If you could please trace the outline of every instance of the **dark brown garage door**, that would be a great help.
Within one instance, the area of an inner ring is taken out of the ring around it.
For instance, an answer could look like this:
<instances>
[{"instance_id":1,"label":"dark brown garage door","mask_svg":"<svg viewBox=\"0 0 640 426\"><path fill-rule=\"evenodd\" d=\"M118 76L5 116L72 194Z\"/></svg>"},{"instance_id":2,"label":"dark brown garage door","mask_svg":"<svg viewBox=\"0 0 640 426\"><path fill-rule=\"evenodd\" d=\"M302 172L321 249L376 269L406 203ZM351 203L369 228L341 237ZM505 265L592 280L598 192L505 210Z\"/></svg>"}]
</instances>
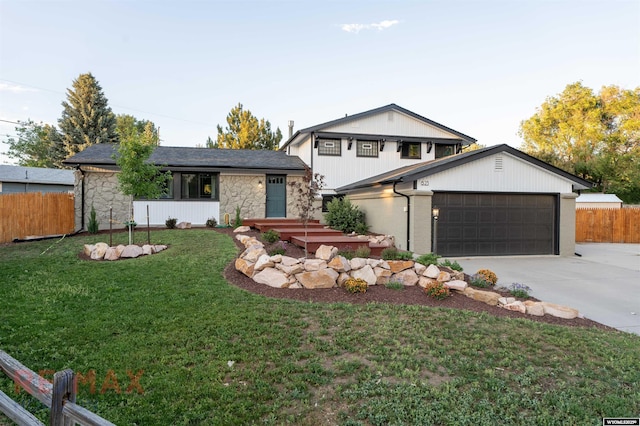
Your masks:
<instances>
[{"instance_id":1,"label":"dark brown garage door","mask_svg":"<svg viewBox=\"0 0 640 426\"><path fill-rule=\"evenodd\" d=\"M505 255L558 254L557 221L557 196L544 194L459 193L434 193L432 204L440 209L440 216L438 222L436 252L444 256L480 256Z\"/></svg>"}]
</instances>

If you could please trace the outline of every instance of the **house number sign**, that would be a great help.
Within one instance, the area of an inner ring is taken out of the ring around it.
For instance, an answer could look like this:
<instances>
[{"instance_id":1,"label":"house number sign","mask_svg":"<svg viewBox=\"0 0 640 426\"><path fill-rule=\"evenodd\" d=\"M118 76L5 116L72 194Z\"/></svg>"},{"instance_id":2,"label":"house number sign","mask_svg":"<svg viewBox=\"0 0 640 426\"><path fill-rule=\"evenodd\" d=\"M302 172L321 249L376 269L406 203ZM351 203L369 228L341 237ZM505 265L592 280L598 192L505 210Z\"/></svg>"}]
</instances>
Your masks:
<instances>
[{"instance_id":1,"label":"house number sign","mask_svg":"<svg viewBox=\"0 0 640 426\"><path fill-rule=\"evenodd\" d=\"M429 185L429 180L427 179L420 179L419 182L419 186L422 187L428 187Z\"/></svg>"}]
</instances>

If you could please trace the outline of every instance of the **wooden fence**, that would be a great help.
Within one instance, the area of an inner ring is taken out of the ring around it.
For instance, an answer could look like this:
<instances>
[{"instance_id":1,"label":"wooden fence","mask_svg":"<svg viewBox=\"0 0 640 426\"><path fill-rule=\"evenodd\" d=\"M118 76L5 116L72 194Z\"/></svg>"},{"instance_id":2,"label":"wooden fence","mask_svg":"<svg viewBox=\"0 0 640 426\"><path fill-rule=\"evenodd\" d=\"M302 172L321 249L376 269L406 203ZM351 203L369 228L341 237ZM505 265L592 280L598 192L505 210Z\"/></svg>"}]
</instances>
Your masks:
<instances>
[{"instance_id":1,"label":"wooden fence","mask_svg":"<svg viewBox=\"0 0 640 426\"><path fill-rule=\"evenodd\" d=\"M115 426L114 424L76 404L76 389L75 374L71 369L54 373L53 384L26 367L0 349L0 371L4 371L19 387L25 390L50 409L49 425L56 426L71 426L77 423L88 426ZM0 391L0 410L19 425L30 425L45 426L34 415L10 398L4 392Z\"/></svg>"},{"instance_id":2,"label":"wooden fence","mask_svg":"<svg viewBox=\"0 0 640 426\"><path fill-rule=\"evenodd\" d=\"M621 209L576 209L576 242L626 243L640 243L640 209L632 208L625 208Z\"/></svg>"},{"instance_id":3,"label":"wooden fence","mask_svg":"<svg viewBox=\"0 0 640 426\"><path fill-rule=\"evenodd\" d=\"M48 193L32 192L0 195L0 243L9 242L16 238L21 239L30 236L41 236L65 234L74 232L74 195L67 193Z\"/></svg>"}]
</instances>

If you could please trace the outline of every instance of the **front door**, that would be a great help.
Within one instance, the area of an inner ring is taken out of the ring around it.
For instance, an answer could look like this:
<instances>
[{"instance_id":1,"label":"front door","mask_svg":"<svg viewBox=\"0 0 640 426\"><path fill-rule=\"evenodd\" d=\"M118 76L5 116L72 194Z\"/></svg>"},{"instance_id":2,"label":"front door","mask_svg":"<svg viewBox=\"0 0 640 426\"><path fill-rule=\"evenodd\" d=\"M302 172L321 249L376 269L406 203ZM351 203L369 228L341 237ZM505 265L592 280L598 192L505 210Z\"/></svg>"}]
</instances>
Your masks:
<instances>
[{"instance_id":1,"label":"front door","mask_svg":"<svg viewBox=\"0 0 640 426\"><path fill-rule=\"evenodd\" d=\"M286 175L266 175L266 217L286 217Z\"/></svg>"}]
</instances>

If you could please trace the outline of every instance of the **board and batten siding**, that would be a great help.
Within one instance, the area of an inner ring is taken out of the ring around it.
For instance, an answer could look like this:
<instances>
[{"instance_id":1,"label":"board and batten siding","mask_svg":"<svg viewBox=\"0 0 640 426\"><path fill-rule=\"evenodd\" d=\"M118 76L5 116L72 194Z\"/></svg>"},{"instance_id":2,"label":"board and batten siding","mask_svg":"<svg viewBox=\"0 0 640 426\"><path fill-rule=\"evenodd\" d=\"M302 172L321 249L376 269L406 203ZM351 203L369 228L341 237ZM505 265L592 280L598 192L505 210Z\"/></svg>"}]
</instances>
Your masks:
<instances>
[{"instance_id":1,"label":"board and batten siding","mask_svg":"<svg viewBox=\"0 0 640 426\"><path fill-rule=\"evenodd\" d=\"M415 187L419 190L445 191L486 192L507 192L526 193L530 192L547 193L572 193L572 185L570 181L539 167L506 153L501 153L484 158L417 180Z\"/></svg>"},{"instance_id":2,"label":"board and batten siding","mask_svg":"<svg viewBox=\"0 0 640 426\"><path fill-rule=\"evenodd\" d=\"M149 224L153 226L163 226L169 217L176 218L178 222L189 222L193 225L204 225L209 218L215 218L218 223L220 223L220 203L216 201L188 201L182 200L178 201L156 200L140 200L134 202L134 219L140 225L146 225L147 221L146 219L147 205L149 206Z\"/></svg>"}]
</instances>

